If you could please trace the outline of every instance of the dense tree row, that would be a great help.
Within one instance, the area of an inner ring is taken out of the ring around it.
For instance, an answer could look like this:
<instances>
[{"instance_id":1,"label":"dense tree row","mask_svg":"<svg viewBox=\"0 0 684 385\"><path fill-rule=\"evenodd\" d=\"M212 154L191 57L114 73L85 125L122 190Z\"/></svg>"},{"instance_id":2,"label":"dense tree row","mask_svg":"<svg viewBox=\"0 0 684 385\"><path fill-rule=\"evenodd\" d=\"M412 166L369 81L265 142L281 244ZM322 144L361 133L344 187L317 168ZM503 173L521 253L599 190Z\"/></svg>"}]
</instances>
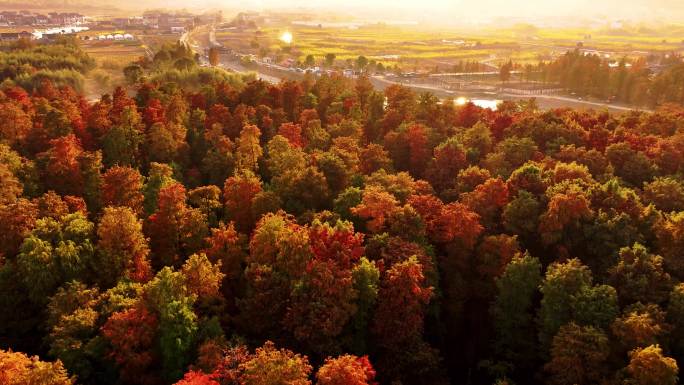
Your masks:
<instances>
[{"instance_id":1,"label":"dense tree row","mask_svg":"<svg viewBox=\"0 0 684 385\"><path fill-rule=\"evenodd\" d=\"M45 81L29 92L7 81L0 94L0 307L0 384L371 384L376 383L431 384L462 383L487 384L676 384L684 352L684 184L684 110L672 107L653 113L632 112L621 115L565 109L538 112L532 103L502 103L496 111L444 101L397 86L376 92L365 77L354 81L335 76L274 85L233 76L185 86L142 72L134 97L121 88L91 104L70 88Z\"/></svg>"},{"instance_id":2,"label":"dense tree row","mask_svg":"<svg viewBox=\"0 0 684 385\"><path fill-rule=\"evenodd\" d=\"M541 63L535 68L529 66L524 71L526 78L558 83L563 87L581 96L591 96L605 100L615 100L633 105L653 107L667 103L684 104L684 94L681 90L684 85L684 64L680 56L673 53L660 59L660 63L652 69L648 66L647 58L641 58L629 61L625 59L616 62L612 59L606 59L596 54L588 54L579 50L571 51L549 63ZM655 58L650 59L655 64Z\"/></svg>"},{"instance_id":3,"label":"dense tree row","mask_svg":"<svg viewBox=\"0 0 684 385\"><path fill-rule=\"evenodd\" d=\"M37 45L30 41L22 39L11 44L0 46L0 80L10 79L27 90L33 90L39 87L42 81L48 80L57 86L66 85L78 90L82 90L84 80L82 75L95 67L95 61L78 48L76 41L70 38L61 38L54 44Z\"/></svg>"}]
</instances>

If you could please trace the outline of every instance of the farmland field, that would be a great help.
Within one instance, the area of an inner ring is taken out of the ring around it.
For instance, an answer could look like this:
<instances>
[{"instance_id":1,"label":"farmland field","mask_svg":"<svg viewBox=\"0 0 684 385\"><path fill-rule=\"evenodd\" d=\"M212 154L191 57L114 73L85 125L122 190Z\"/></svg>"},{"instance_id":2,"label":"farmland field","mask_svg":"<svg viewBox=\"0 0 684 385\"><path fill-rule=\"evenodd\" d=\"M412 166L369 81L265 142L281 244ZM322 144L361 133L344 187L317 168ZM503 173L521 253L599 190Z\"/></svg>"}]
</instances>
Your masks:
<instances>
[{"instance_id":1,"label":"farmland field","mask_svg":"<svg viewBox=\"0 0 684 385\"><path fill-rule=\"evenodd\" d=\"M684 51L684 28L672 27L661 30L645 30L639 27L615 29L601 28L564 28L544 29L525 25L503 29L463 30L437 30L415 25L403 26L372 24L351 27L299 25L300 24L264 25L257 29L233 30L218 29L216 35L217 41L240 52L264 56L271 55L281 58L289 57L302 61L309 55L313 55L317 62L323 60L326 54L334 54L338 61L355 60L360 54L385 65L397 65L407 68L447 68L462 61L476 61L498 65L510 59L520 64L535 63L541 60L549 60L579 45L586 50L596 51L614 58L642 56ZM280 36L289 31L293 37L291 45L281 41Z\"/></svg>"},{"instance_id":2,"label":"farmland field","mask_svg":"<svg viewBox=\"0 0 684 385\"><path fill-rule=\"evenodd\" d=\"M98 67L86 76L85 93L90 98L99 97L101 93L110 88L112 84L124 84L123 68L129 64L150 53L160 49L162 45L178 41L180 34L147 34L143 31L96 30L87 32L87 36L95 36L103 34L130 33L136 37L134 41L112 41L84 40L81 45L84 51L96 61Z\"/></svg>"},{"instance_id":3,"label":"farmland field","mask_svg":"<svg viewBox=\"0 0 684 385\"><path fill-rule=\"evenodd\" d=\"M82 48L91 57L95 60L97 67L86 75L85 94L90 98L95 98L100 96L102 92L110 88L114 84L124 84L123 68L131 62L146 54L145 48L140 41L128 42L101 42L90 42L82 44Z\"/></svg>"}]
</instances>

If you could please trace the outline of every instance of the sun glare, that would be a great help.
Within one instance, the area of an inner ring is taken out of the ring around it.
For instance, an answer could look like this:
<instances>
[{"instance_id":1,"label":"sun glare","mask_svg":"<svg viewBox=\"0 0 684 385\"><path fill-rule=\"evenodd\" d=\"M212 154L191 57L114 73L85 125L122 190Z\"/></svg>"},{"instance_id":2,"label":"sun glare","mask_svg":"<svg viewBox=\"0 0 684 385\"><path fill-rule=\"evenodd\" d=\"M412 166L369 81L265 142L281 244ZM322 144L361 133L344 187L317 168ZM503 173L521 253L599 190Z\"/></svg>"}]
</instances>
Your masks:
<instances>
[{"instance_id":1,"label":"sun glare","mask_svg":"<svg viewBox=\"0 0 684 385\"><path fill-rule=\"evenodd\" d=\"M460 97L459 97L455 100L455 104L460 106L461 105L465 105L468 101L468 99L462 96Z\"/></svg>"},{"instance_id":2,"label":"sun glare","mask_svg":"<svg viewBox=\"0 0 684 385\"><path fill-rule=\"evenodd\" d=\"M293 35L289 31L285 31L280 37L280 40L285 43L287 44L291 44L293 40Z\"/></svg>"}]
</instances>

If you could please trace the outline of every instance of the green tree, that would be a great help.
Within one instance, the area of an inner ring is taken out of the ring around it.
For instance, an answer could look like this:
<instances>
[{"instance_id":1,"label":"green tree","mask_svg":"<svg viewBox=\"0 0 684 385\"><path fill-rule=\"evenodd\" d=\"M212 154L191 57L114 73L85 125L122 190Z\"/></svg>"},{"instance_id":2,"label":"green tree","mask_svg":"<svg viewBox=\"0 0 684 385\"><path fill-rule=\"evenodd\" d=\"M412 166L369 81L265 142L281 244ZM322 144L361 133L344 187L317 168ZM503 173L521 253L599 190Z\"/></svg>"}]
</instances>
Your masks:
<instances>
[{"instance_id":1,"label":"green tree","mask_svg":"<svg viewBox=\"0 0 684 385\"><path fill-rule=\"evenodd\" d=\"M325 56L325 60L326 64L328 67L332 67L334 64L336 57L337 56L333 53L327 53Z\"/></svg>"},{"instance_id":2,"label":"green tree","mask_svg":"<svg viewBox=\"0 0 684 385\"><path fill-rule=\"evenodd\" d=\"M538 224L538 219L542 212L542 208L541 204L535 196L527 191L521 190L516 197L509 202L504 208L502 214L503 224L506 230L518 235L524 240L532 241L537 234Z\"/></svg>"},{"instance_id":3,"label":"green tree","mask_svg":"<svg viewBox=\"0 0 684 385\"><path fill-rule=\"evenodd\" d=\"M541 281L541 265L538 259L527 254L515 256L506 267L503 274L496 280L497 296L491 309L496 335L496 348L497 356L513 365L516 369L521 370L532 367L536 354L534 317L533 312L534 301Z\"/></svg>"},{"instance_id":4,"label":"green tree","mask_svg":"<svg viewBox=\"0 0 684 385\"><path fill-rule=\"evenodd\" d=\"M616 291L613 287L606 285L598 285L593 287L584 286L575 294L571 296L571 300L572 318L577 324L585 326L592 326L606 331L610 325L619 314L618 297Z\"/></svg>"},{"instance_id":5,"label":"green tree","mask_svg":"<svg viewBox=\"0 0 684 385\"><path fill-rule=\"evenodd\" d=\"M561 326L569 322L572 318L571 297L580 292L583 288L592 285L592 272L577 259L571 259L564 263L555 262L548 267L544 280L541 285L540 290L543 296L542 298L538 316L539 326L539 338L543 347L549 347L554 336Z\"/></svg>"},{"instance_id":6,"label":"green tree","mask_svg":"<svg viewBox=\"0 0 684 385\"><path fill-rule=\"evenodd\" d=\"M642 245L636 243L631 247L620 248L618 261L616 265L609 269L608 281L617 291L620 301L623 306L639 301L643 303L655 303L659 304L665 302L672 288L672 280L669 274L663 270L663 257L651 253Z\"/></svg>"},{"instance_id":7,"label":"green tree","mask_svg":"<svg viewBox=\"0 0 684 385\"><path fill-rule=\"evenodd\" d=\"M105 135L103 139L103 156L105 166L110 167L114 165L125 166L138 166L140 161L139 147L144 141L142 122L140 115L133 107L126 107L121 115L121 123L110 129Z\"/></svg>"},{"instance_id":8,"label":"green tree","mask_svg":"<svg viewBox=\"0 0 684 385\"><path fill-rule=\"evenodd\" d=\"M363 70L367 67L369 62L367 58L365 56L361 55L356 60L356 65L359 69Z\"/></svg>"},{"instance_id":9,"label":"green tree","mask_svg":"<svg viewBox=\"0 0 684 385\"><path fill-rule=\"evenodd\" d=\"M98 309L100 294L97 288L91 289L75 280L60 288L47 305L48 317L47 325L49 333L47 339L50 347L49 354L63 362L70 373L76 374L81 381L93 381L98 369L102 368L101 343L98 337L100 315Z\"/></svg>"},{"instance_id":10,"label":"green tree","mask_svg":"<svg viewBox=\"0 0 684 385\"><path fill-rule=\"evenodd\" d=\"M352 277L353 287L357 293L356 304L357 310L351 322L354 335L352 345L352 349L358 354L365 354L367 350L367 340L368 328L377 298L379 286L380 273L374 262L362 257L358 265L353 268L352 273Z\"/></svg>"},{"instance_id":11,"label":"green tree","mask_svg":"<svg viewBox=\"0 0 684 385\"><path fill-rule=\"evenodd\" d=\"M99 278L100 287L106 288L114 286L117 281L124 276L136 281L146 281L151 276L151 267L148 259L149 249L142 231L142 224L133 211L127 207L107 207L104 211L97 230L98 239L96 257L94 261L95 270L103 273Z\"/></svg>"},{"instance_id":12,"label":"green tree","mask_svg":"<svg viewBox=\"0 0 684 385\"><path fill-rule=\"evenodd\" d=\"M183 298L164 305L161 310L160 318L159 331L160 335L159 340L164 376L169 380L174 381L181 378L187 366L191 362L192 356L192 349L195 342L197 331L197 318L192 309L192 300Z\"/></svg>"},{"instance_id":13,"label":"green tree","mask_svg":"<svg viewBox=\"0 0 684 385\"><path fill-rule=\"evenodd\" d=\"M137 84L141 81L144 74L144 70L140 65L136 64L132 64L127 66L123 70L124 76L128 84L132 85Z\"/></svg>"},{"instance_id":14,"label":"green tree","mask_svg":"<svg viewBox=\"0 0 684 385\"><path fill-rule=\"evenodd\" d=\"M305 65L308 67L313 67L315 64L315 59L313 55L310 54L306 56L305 61Z\"/></svg>"},{"instance_id":15,"label":"green tree","mask_svg":"<svg viewBox=\"0 0 684 385\"><path fill-rule=\"evenodd\" d=\"M145 212L149 215L153 213L157 209L158 195L161 189L175 182L172 169L169 165L154 162L150 164L150 169L148 178L144 188L144 204Z\"/></svg>"},{"instance_id":16,"label":"green tree","mask_svg":"<svg viewBox=\"0 0 684 385\"><path fill-rule=\"evenodd\" d=\"M499 73L499 77L501 81L501 82L505 83L509 81L511 77L511 72L513 65L512 66L512 61L509 60L509 61L500 66Z\"/></svg>"},{"instance_id":17,"label":"green tree","mask_svg":"<svg viewBox=\"0 0 684 385\"><path fill-rule=\"evenodd\" d=\"M90 271L95 249L91 240L94 228L93 223L87 220L81 212L77 212L62 217L59 221L47 217L37 220L35 228L22 244L17 260L18 271L31 299L35 302L41 304L46 302L48 296L52 295L61 284L75 279L94 280ZM97 272L105 275L109 272Z\"/></svg>"}]
</instances>

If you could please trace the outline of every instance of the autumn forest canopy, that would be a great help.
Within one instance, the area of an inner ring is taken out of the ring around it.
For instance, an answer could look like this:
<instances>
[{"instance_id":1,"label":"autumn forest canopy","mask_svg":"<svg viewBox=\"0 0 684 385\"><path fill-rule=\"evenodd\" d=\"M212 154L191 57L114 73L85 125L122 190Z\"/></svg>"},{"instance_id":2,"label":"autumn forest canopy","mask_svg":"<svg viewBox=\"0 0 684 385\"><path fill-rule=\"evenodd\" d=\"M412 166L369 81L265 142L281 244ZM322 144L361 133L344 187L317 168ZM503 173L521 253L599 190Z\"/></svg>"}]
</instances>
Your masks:
<instances>
[{"instance_id":1,"label":"autumn forest canopy","mask_svg":"<svg viewBox=\"0 0 684 385\"><path fill-rule=\"evenodd\" d=\"M0 385L280 385L447 384L676 385L684 358L684 118L681 67L661 75L663 79L642 76L638 66L610 69L598 59L570 53L543 68L545 74L601 98L614 94L646 104L656 94L655 112L630 111L621 114L569 109L539 110L534 100L501 103L495 110L444 100L396 84L377 91L365 75L354 79L332 74L272 84L247 76L198 65L197 57L182 43L168 45L124 68L125 82L93 101L83 95L83 76L95 65L74 40L64 39L50 44L16 43L0 48Z\"/></svg>"}]
</instances>

